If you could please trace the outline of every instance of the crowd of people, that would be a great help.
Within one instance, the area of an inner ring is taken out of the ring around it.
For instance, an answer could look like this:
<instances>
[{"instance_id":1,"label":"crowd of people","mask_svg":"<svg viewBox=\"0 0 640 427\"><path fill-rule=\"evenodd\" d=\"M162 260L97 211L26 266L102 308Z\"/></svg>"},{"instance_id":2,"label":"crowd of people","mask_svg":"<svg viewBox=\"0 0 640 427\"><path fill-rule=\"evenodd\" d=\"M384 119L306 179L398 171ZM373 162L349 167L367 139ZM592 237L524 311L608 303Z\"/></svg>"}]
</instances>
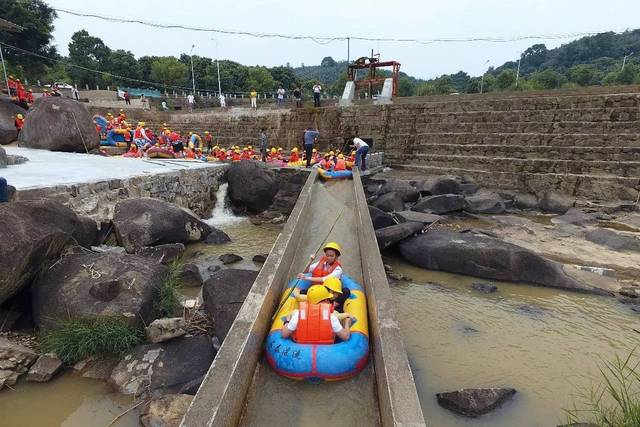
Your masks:
<instances>
[{"instance_id":1,"label":"crowd of people","mask_svg":"<svg viewBox=\"0 0 640 427\"><path fill-rule=\"evenodd\" d=\"M202 134L192 131L183 133L172 129L165 123L155 132L143 121L138 121L135 127L129 124L125 111L121 110L117 116L109 112L106 116L107 123L106 128L96 124L96 129L101 135L101 139L106 139L106 134L113 129L122 134L125 143L130 145L125 157L142 157L153 154L164 154L160 157L168 157L194 159L205 161L232 161L257 160L284 166L288 165L309 167L316 166L326 170L340 171L348 169L355 164L362 170L366 169L367 144L359 138L354 138L352 142L352 150L348 149L349 144L345 144L344 151L339 149L320 152L314 146L320 133L310 127L304 130L302 136L302 151L297 147L286 150L281 147L269 145L269 139L266 128L263 128L258 136L258 145L256 150L253 145L223 147L215 143L212 132L205 130Z\"/></svg>"}]
</instances>

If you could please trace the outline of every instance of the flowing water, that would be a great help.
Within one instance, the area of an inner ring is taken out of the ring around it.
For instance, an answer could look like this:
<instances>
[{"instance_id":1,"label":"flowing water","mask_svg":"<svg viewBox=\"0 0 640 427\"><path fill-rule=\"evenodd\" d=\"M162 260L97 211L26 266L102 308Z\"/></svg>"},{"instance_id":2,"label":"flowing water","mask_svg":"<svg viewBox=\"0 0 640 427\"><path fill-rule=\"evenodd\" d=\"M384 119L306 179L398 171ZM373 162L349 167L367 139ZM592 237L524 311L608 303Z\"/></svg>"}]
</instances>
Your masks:
<instances>
[{"instance_id":1,"label":"flowing water","mask_svg":"<svg viewBox=\"0 0 640 427\"><path fill-rule=\"evenodd\" d=\"M392 285L392 292L396 305L399 319L424 414L430 425L439 427L470 426L476 427L553 426L565 421L563 408L571 408L574 402L583 400L579 393L588 391L592 383L599 381L598 366L605 360L612 360L615 354L627 356L638 343L639 335L632 330L639 327L638 317L613 299L558 291L552 289L516 284L493 282L500 289L494 294L482 294L469 288L473 282L488 282L470 277L425 270L411 266L397 258L385 259L395 270L411 278L410 282ZM513 400L492 413L476 419L462 418L438 406L435 393L477 387L515 387L518 391Z\"/></svg>"}]
</instances>

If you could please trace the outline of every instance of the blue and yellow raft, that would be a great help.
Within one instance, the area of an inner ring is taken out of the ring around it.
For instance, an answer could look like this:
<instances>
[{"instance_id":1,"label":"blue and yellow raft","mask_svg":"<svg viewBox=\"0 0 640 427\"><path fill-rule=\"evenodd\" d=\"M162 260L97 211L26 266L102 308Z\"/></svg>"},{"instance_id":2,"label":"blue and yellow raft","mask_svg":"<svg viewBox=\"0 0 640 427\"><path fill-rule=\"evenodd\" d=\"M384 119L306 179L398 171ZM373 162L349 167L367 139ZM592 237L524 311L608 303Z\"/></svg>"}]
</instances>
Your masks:
<instances>
[{"instance_id":1,"label":"blue and yellow raft","mask_svg":"<svg viewBox=\"0 0 640 427\"><path fill-rule=\"evenodd\" d=\"M341 179L347 179L352 177L352 170L346 170L340 171L326 170L318 167L318 174L321 178L326 180Z\"/></svg>"},{"instance_id":2,"label":"blue and yellow raft","mask_svg":"<svg viewBox=\"0 0 640 427\"><path fill-rule=\"evenodd\" d=\"M369 349L369 339L366 296L363 287L348 276L343 274L341 278L343 287L349 288L351 293L344 305L344 312L353 315L357 320L351 325L351 335L349 340L328 345L312 344L298 344L290 338L283 339L280 332L285 318L294 310L298 308L298 303L293 294L288 297L272 323L265 347L266 359L271 366L279 375L297 380L305 380L315 383L326 381L336 381L346 379L356 375L365 367L368 361ZM306 290L312 282L292 280L283 293L280 302L289 294L289 290L294 286L301 290Z\"/></svg>"}]
</instances>

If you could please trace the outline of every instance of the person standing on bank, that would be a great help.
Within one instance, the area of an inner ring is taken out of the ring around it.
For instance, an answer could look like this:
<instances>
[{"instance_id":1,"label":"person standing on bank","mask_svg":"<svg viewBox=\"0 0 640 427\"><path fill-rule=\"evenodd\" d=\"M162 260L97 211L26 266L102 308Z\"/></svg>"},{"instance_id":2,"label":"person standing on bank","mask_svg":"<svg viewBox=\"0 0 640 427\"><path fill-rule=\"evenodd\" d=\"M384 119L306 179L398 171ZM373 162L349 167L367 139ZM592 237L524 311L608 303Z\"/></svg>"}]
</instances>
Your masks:
<instances>
[{"instance_id":1,"label":"person standing on bank","mask_svg":"<svg viewBox=\"0 0 640 427\"><path fill-rule=\"evenodd\" d=\"M369 151L369 147L367 143L361 139L356 136L353 140L354 145L356 149L355 160L355 164L358 168L362 172L366 170L366 157Z\"/></svg>"},{"instance_id":2,"label":"person standing on bank","mask_svg":"<svg viewBox=\"0 0 640 427\"><path fill-rule=\"evenodd\" d=\"M255 110L257 110L257 97L258 95L255 89L253 88L252 87L250 94L251 108Z\"/></svg>"},{"instance_id":3,"label":"person standing on bank","mask_svg":"<svg viewBox=\"0 0 640 427\"><path fill-rule=\"evenodd\" d=\"M303 139L305 144L303 144L305 153L306 163L307 168L311 167L311 161L313 149L313 145L315 140L320 134L317 130L313 130L313 127L308 127L304 133Z\"/></svg>"},{"instance_id":4,"label":"person standing on bank","mask_svg":"<svg viewBox=\"0 0 640 427\"><path fill-rule=\"evenodd\" d=\"M284 102L285 94L285 89L280 85L277 91L277 103L278 107L279 107L283 106Z\"/></svg>"},{"instance_id":5,"label":"person standing on bank","mask_svg":"<svg viewBox=\"0 0 640 427\"><path fill-rule=\"evenodd\" d=\"M302 93L300 88L298 87L296 87L293 92L296 104L296 108L301 108L302 106Z\"/></svg>"},{"instance_id":6,"label":"person standing on bank","mask_svg":"<svg viewBox=\"0 0 640 427\"><path fill-rule=\"evenodd\" d=\"M268 146L268 137L266 133L266 129L262 127L261 132L259 138L260 142L259 143L260 153L261 151L262 162L266 162Z\"/></svg>"},{"instance_id":7,"label":"person standing on bank","mask_svg":"<svg viewBox=\"0 0 640 427\"><path fill-rule=\"evenodd\" d=\"M320 107L320 96L322 91L322 87L318 81L313 87L314 101L314 107Z\"/></svg>"}]
</instances>

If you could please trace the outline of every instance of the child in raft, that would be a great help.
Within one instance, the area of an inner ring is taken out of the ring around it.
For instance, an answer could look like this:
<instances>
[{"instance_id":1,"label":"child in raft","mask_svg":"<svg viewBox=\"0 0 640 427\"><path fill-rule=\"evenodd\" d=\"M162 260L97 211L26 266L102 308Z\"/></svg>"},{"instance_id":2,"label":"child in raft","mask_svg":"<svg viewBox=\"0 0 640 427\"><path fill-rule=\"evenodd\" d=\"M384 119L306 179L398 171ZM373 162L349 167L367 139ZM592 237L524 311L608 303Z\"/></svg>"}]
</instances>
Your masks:
<instances>
[{"instance_id":1,"label":"child in raft","mask_svg":"<svg viewBox=\"0 0 640 427\"><path fill-rule=\"evenodd\" d=\"M324 255L320 260L314 263L315 255L311 255L310 260L311 262L305 270L297 275L297 278L301 280L307 280L315 284L321 284L324 282L325 278L330 276L340 279L342 272L341 264L338 260L341 254L341 248L339 244L335 242L330 242L325 245L323 249ZM309 277L305 274L311 272L311 277Z\"/></svg>"},{"instance_id":2,"label":"child in raft","mask_svg":"<svg viewBox=\"0 0 640 427\"><path fill-rule=\"evenodd\" d=\"M281 330L281 336L285 339L292 336L295 341L301 343L312 343L317 342L315 334L321 332L330 327L334 337L338 337L343 341L347 341L350 336L350 328L352 321L351 315L345 318L343 327L337 314L330 306L332 294L323 285L314 285L309 288L307 294L307 301L300 304L302 309L295 310L287 317ZM330 312L329 323L323 318L325 307ZM320 310L312 310L310 306L316 306L320 304ZM308 311L308 315L300 316L300 310ZM300 325L301 334L295 333Z\"/></svg>"}]
</instances>

